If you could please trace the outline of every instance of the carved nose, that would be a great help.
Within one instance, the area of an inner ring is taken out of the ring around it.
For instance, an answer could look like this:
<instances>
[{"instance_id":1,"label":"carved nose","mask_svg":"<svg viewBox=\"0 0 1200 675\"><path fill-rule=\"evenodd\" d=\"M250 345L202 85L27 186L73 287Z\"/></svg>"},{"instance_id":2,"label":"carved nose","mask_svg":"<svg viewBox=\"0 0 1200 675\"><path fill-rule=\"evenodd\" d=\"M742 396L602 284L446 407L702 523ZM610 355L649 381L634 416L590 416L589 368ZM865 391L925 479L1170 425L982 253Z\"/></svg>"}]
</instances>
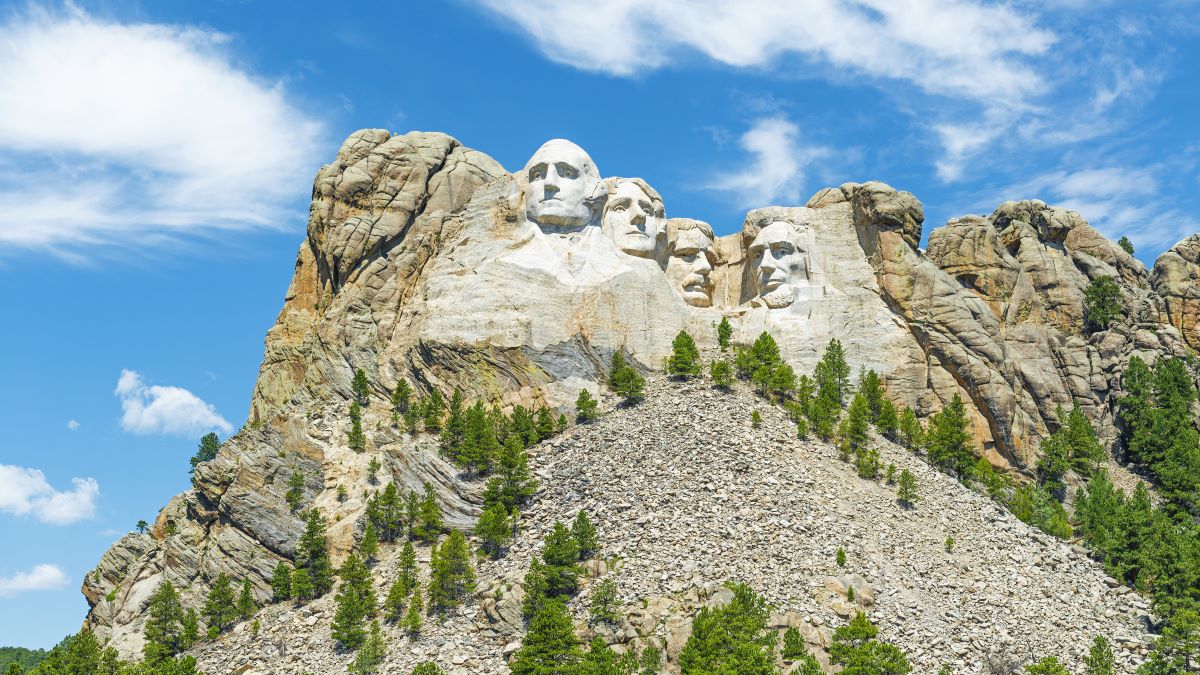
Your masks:
<instances>
[{"instance_id":1,"label":"carved nose","mask_svg":"<svg viewBox=\"0 0 1200 675\"><path fill-rule=\"evenodd\" d=\"M699 255L693 269L699 272L703 271L704 272L711 271L712 267L710 263L705 255Z\"/></svg>"}]
</instances>

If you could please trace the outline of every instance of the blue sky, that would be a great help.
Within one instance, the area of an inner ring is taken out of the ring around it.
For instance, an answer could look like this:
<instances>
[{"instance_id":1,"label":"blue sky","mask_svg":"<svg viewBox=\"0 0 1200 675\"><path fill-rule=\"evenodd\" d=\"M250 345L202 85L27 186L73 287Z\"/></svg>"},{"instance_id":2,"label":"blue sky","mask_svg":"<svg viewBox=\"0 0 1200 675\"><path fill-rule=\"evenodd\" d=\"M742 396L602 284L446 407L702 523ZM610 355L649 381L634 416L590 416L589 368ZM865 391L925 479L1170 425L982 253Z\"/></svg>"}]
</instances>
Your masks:
<instances>
[{"instance_id":1,"label":"blue sky","mask_svg":"<svg viewBox=\"0 0 1200 675\"><path fill-rule=\"evenodd\" d=\"M1003 199L1037 198L1078 209L1108 236L1129 235L1145 262L1200 227L1200 3L1190 0L1127 3L1074 0L997 3L972 0L622 1L614 2L463 0L448 3L110 2L0 4L0 284L7 302L0 346L0 542L0 644L47 647L78 627L87 609L77 586L109 544L188 485L187 460L204 431L237 429L245 419L264 337L282 301L304 228L312 177L350 132L367 127L445 131L515 170L548 137L569 137L590 151L604 175L643 176L664 195L668 215L707 219L720 234L737 230L748 207L801 203L822 186L875 178L915 193L927 206L926 232L956 215L990 212Z\"/></svg>"}]
</instances>

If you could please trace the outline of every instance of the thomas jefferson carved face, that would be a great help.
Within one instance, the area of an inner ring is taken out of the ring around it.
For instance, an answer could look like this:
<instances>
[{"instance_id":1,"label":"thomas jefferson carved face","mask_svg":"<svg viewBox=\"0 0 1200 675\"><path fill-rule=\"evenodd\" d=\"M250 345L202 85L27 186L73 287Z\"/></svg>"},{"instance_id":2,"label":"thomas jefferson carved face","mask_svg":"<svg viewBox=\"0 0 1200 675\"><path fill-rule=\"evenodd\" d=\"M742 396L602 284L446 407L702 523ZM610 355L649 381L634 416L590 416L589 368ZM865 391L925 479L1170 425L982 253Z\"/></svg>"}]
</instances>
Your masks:
<instances>
[{"instance_id":1,"label":"thomas jefferson carved face","mask_svg":"<svg viewBox=\"0 0 1200 675\"><path fill-rule=\"evenodd\" d=\"M638 257L654 259L666 235L661 200L656 200L638 181L625 179L618 182L610 190L602 221L602 225L619 249L625 253Z\"/></svg>"},{"instance_id":2,"label":"thomas jefferson carved face","mask_svg":"<svg viewBox=\"0 0 1200 675\"><path fill-rule=\"evenodd\" d=\"M529 161L524 170L524 190L526 218L546 231L574 231L594 222L605 193L605 189L596 166L584 150L570 141L555 139L544 144Z\"/></svg>"},{"instance_id":3,"label":"thomas jefferson carved face","mask_svg":"<svg viewBox=\"0 0 1200 675\"><path fill-rule=\"evenodd\" d=\"M666 273L689 306L711 307L714 287L710 274L714 266L713 237L711 230L698 227L677 230L674 234L670 256L667 263Z\"/></svg>"},{"instance_id":4,"label":"thomas jefferson carved face","mask_svg":"<svg viewBox=\"0 0 1200 675\"><path fill-rule=\"evenodd\" d=\"M757 294L769 308L778 308L790 305L794 301L793 285L807 283L809 270L807 256L809 251L802 249L803 233L807 231L807 226L803 224L796 225L782 220L775 220L759 231L749 248L750 259L756 271L755 279Z\"/></svg>"}]
</instances>

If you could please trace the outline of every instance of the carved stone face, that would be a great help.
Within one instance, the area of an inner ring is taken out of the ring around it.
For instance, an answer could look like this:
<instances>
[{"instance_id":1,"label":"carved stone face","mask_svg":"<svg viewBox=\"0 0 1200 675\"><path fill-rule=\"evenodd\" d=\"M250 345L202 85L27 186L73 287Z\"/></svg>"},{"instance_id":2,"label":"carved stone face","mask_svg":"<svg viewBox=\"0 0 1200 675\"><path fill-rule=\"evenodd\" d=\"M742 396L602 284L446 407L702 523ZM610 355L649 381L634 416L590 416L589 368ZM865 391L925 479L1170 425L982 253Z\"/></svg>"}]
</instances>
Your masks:
<instances>
[{"instance_id":1,"label":"carved stone face","mask_svg":"<svg viewBox=\"0 0 1200 675\"><path fill-rule=\"evenodd\" d=\"M666 270L667 275L689 305L700 307L711 307L714 284L710 277L715 261L715 256L712 251L713 241L702 229L694 228L681 231L676 236Z\"/></svg>"},{"instance_id":2,"label":"carved stone face","mask_svg":"<svg viewBox=\"0 0 1200 675\"><path fill-rule=\"evenodd\" d=\"M774 221L758 232L749 249L750 260L756 270L755 279L757 294L771 308L786 307L794 301L793 285L808 283L808 270L807 251L802 248L799 229L807 227L803 225L794 226L784 221Z\"/></svg>"},{"instance_id":3,"label":"carved stone face","mask_svg":"<svg viewBox=\"0 0 1200 675\"><path fill-rule=\"evenodd\" d=\"M661 207L655 204L653 199L636 182L625 180L618 183L609 194L602 221L602 226L620 250L630 255L654 259L661 239L665 237L665 225L661 213L655 212Z\"/></svg>"},{"instance_id":4,"label":"carved stone face","mask_svg":"<svg viewBox=\"0 0 1200 675\"><path fill-rule=\"evenodd\" d=\"M555 139L544 144L527 163L524 172L524 194L527 219L548 231L567 231L588 225L595 217L595 202L598 194L603 188L597 168L584 150L570 141Z\"/></svg>"}]
</instances>

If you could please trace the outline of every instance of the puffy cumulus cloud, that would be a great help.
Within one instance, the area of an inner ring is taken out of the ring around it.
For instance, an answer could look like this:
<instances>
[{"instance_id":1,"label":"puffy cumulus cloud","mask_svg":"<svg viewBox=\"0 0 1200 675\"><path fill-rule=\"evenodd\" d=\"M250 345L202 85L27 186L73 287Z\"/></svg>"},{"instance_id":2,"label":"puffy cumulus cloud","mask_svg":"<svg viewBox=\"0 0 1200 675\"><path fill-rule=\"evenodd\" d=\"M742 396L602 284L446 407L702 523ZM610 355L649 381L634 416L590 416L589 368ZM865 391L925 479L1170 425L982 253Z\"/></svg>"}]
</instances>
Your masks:
<instances>
[{"instance_id":1,"label":"puffy cumulus cloud","mask_svg":"<svg viewBox=\"0 0 1200 675\"><path fill-rule=\"evenodd\" d=\"M234 63L227 35L183 26L109 22L70 6L58 13L40 9L12 13L0 27L0 249L41 249L74 259L87 259L96 251L129 246L154 247L220 231L283 227L292 216L303 216L294 201L307 195L322 126L291 104L281 83L263 80Z\"/></svg>"},{"instance_id":2,"label":"puffy cumulus cloud","mask_svg":"<svg viewBox=\"0 0 1200 675\"><path fill-rule=\"evenodd\" d=\"M750 155L751 160L747 167L737 172L717 174L707 187L731 193L739 205L749 208L771 204L796 204L801 197L806 167L814 160L829 153L825 148L802 146L799 140L799 129L795 124L782 117L775 116L757 119L739 139L739 146Z\"/></svg>"},{"instance_id":3,"label":"puffy cumulus cloud","mask_svg":"<svg viewBox=\"0 0 1200 675\"><path fill-rule=\"evenodd\" d=\"M1036 19L1008 5L962 0L793 0L745 0L735 3L714 0L618 0L600 5L583 0L529 0L517 3L500 0L475 0L529 36L548 58L583 69L625 76L665 66L681 54L692 52L733 67L765 67L782 57L797 55L818 65L867 76L901 81L927 92L976 99L1017 96L1042 89L1043 79L1026 57L1042 54L1055 42L1054 34L1038 27Z\"/></svg>"},{"instance_id":4,"label":"puffy cumulus cloud","mask_svg":"<svg viewBox=\"0 0 1200 675\"><path fill-rule=\"evenodd\" d=\"M205 431L218 430L224 433L232 432L232 425L217 412L215 408L186 389L172 386L147 385L139 373L127 369L122 371L114 393L120 400L123 412L120 424L124 430L138 434L167 434L193 436Z\"/></svg>"},{"instance_id":5,"label":"puffy cumulus cloud","mask_svg":"<svg viewBox=\"0 0 1200 675\"><path fill-rule=\"evenodd\" d=\"M58 589L66 587L69 582L67 575L57 566L49 564L38 564L28 571L17 573L11 576L0 576L0 597L10 596L21 592Z\"/></svg>"},{"instance_id":6,"label":"puffy cumulus cloud","mask_svg":"<svg viewBox=\"0 0 1200 675\"><path fill-rule=\"evenodd\" d=\"M73 489L65 491L59 491L49 484L41 470L0 464L0 511L20 516L31 515L46 524L64 525L93 517L95 513L95 502L100 492L98 482L92 478L72 478Z\"/></svg>"}]
</instances>

